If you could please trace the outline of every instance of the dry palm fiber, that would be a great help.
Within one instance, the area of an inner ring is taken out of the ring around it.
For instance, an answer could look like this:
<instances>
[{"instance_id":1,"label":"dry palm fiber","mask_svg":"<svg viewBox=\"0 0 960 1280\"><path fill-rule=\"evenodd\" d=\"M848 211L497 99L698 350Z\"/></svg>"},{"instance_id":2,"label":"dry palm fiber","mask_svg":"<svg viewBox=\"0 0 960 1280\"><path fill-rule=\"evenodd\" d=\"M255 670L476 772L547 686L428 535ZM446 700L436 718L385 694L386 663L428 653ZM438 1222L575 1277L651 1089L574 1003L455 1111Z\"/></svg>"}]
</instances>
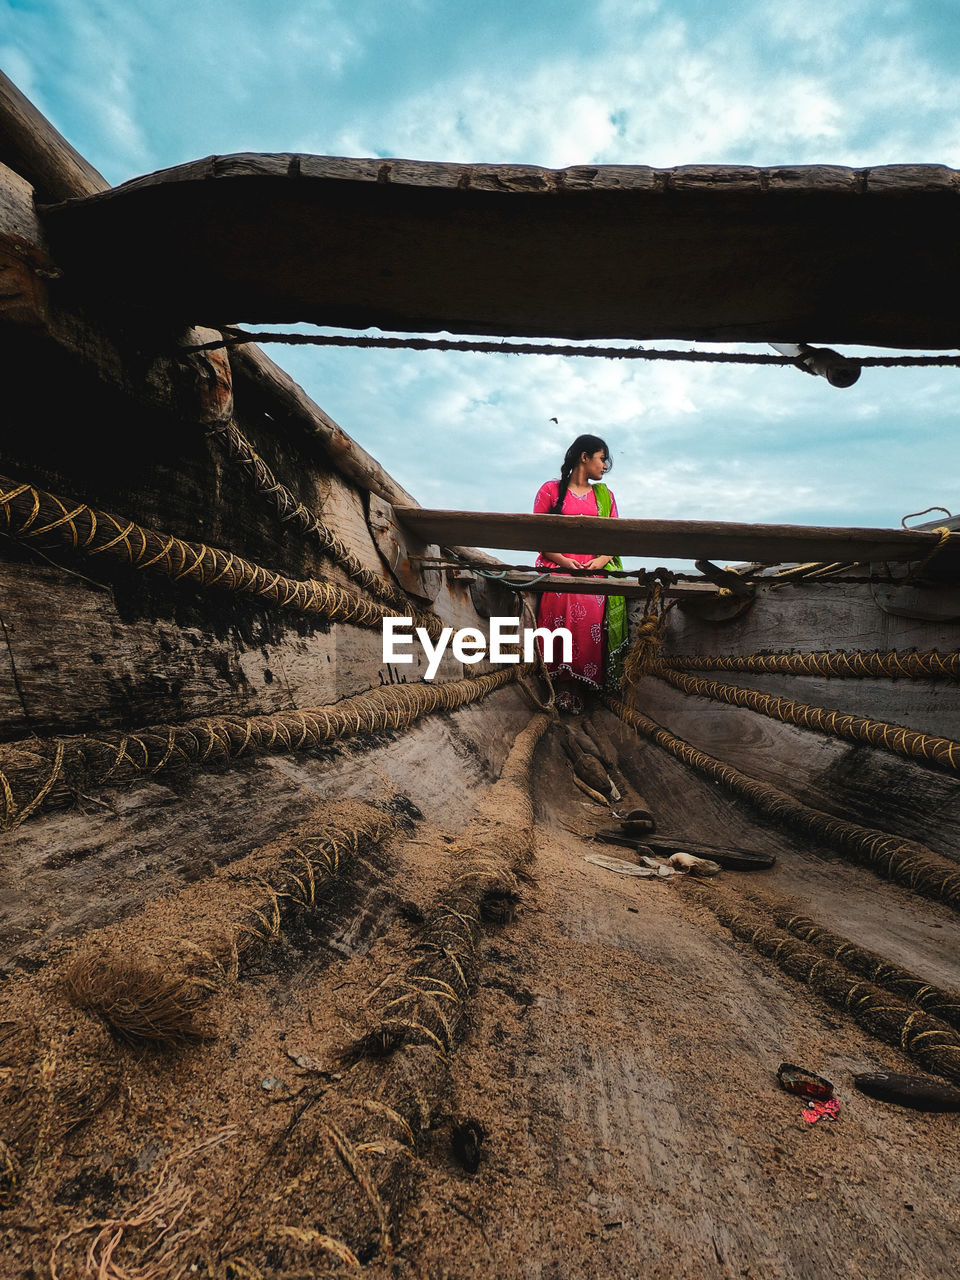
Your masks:
<instances>
[{"instance_id":1,"label":"dry palm fiber","mask_svg":"<svg viewBox=\"0 0 960 1280\"><path fill-rule=\"evenodd\" d=\"M112 1030L123 1039L134 1044L172 1045L205 1039L210 1033L199 1020L206 992L198 982L141 962L118 951L84 952L77 957L64 974L63 985L66 996L77 1008L98 1013Z\"/></svg>"},{"instance_id":2,"label":"dry palm fiber","mask_svg":"<svg viewBox=\"0 0 960 1280\"><path fill-rule=\"evenodd\" d=\"M221 764L240 757L302 751L365 732L398 730L435 711L458 709L517 679L528 667L503 665L497 672L446 683L421 682L375 689L329 706L274 713L251 717L223 716L200 718L177 725L154 726L131 732L109 731L91 735L32 740L0 746L0 830L16 827L42 808L70 803L75 797L111 785L180 768Z\"/></svg>"},{"instance_id":3,"label":"dry palm fiber","mask_svg":"<svg viewBox=\"0 0 960 1280\"><path fill-rule=\"evenodd\" d=\"M319 579L296 580L247 560L231 552L180 539L171 534L144 527L131 520L0 476L0 528L13 539L47 548L60 548L80 557L102 557L105 561L178 581L253 596L275 606L371 628L380 625L385 617L397 616L397 609L364 597L354 589Z\"/></svg>"},{"instance_id":4,"label":"dry palm fiber","mask_svg":"<svg viewBox=\"0 0 960 1280\"><path fill-rule=\"evenodd\" d=\"M960 680L960 651L942 652L933 650L924 652L876 651L793 653L739 655L715 655L661 656L662 665L681 671L721 669L744 672L810 675L843 678L902 678Z\"/></svg>"},{"instance_id":5,"label":"dry palm fiber","mask_svg":"<svg viewBox=\"0 0 960 1280\"><path fill-rule=\"evenodd\" d=\"M616 700L609 700L608 705L624 722L649 738L678 759L719 782L762 812L785 824L804 830L828 842L844 856L868 866L879 875L905 885L919 893L960 910L960 866L938 856L925 846L876 829L864 827L813 809L778 788L749 776L687 743L641 713Z\"/></svg>"},{"instance_id":6,"label":"dry palm fiber","mask_svg":"<svg viewBox=\"0 0 960 1280\"><path fill-rule=\"evenodd\" d=\"M369 1013L375 1025L348 1052L349 1056L384 1056L403 1044L423 1044L444 1057L459 1037L468 998L478 971L477 945L483 917L513 916L495 905L519 901L515 872L531 859L533 847L533 811L529 793L530 771L534 753L551 719L540 713L517 735L500 777L479 803L477 815L459 839L465 852L460 869L441 894L414 942L420 958L380 987Z\"/></svg>"},{"instance_id":7,"label":"dry palm fiber","mask_svg":"<svg viewBox=\"0 0 960 1280\"><path fill-rule=\"evenodd\" d=\"M16 1182L6 1188L11 1198L23 1189L38 1166L56 1158L69 1134L98 1113L120 1089L120 1067L114 1042L101 1023L59 1002L46 977L31 976L28 986L30 999L17 1009L17 1018L0 1026L0 1115L4 1140L10 1149Z\"/></svg>"},{"instance_id":8,"label":"dry palm fiber","mask_svg":"<svg viewBox=\"0 0 960 1280\"><path fill-rule=\"evenodd\" d=\"M861 1026L878 1038L901 1049L928 1069L954 1082L960 1081L960 1038L954 1029L941 1020L850 972L842 966L773 924L766 915L717 890L702 894L700 900L712 910L720 922L738 937L750 942L761 954L772 959L789 975L805 983L835 1006L850 1014Z\"/></svg>"},{"instance_id":9,"label":"dry palm fiber","mask_svg":"<svg viewBox=\"0 0 960 1280\"><path fill-rule=\"evenodd\" d=\"M771 901L767 898L741 891L751 904L769 913L774 923L845 967L904 1000L919 1006L960 1031L960 993L946 990L923 979L879 955L825 928L811 918L795 911L785 904Z\"/></svg>"},{"instance_id":10,"label":"dry palm fiber","mask_svg":"<svg viewBox=\"0 0 960 1280\"><path fill-rule=\"evenodd\" d=\"M338 1120L335 1133L325 1115L306 1114L294 1133L282 1143L269 1169L272 1219L297 1224L296 1231L310 1233L313 1223L299 1224L303 1211L295 1188L306 1180L324 1189L323 1230L363 1260L388 1254L391 1200L408 1186L410 1158L420 1133L430 1126L441 1100L448 1099L450 1084L449 1051L463 1035L469 996L478 974L479 908L489 891L505 892L514 882L513 866L531 857L533 810L527 791L533 754L549 718L538 714L517 737L498 782L483 796L476 818L458 840L463 849L450 879L414 940L412 962L384 979L367 1003L367 1031L344 1055L354 1063L338 1082L315 1092L326 1108L335 1096ZM274 1239L230 1239L229 1248L259 1270L242 1274L274 1274L277 1266ZM283 1242L292 1250L311 1245L313 1237L300 1234Z\"/></svg>"},{"instance_id":11,"label":"dry palm fiber","mask_svg":"<svg viewBox=\"0 0 960 1280\"><path fill-rule=\"evenodd\" d=\"M837 710L819 707L736 685L729 685L676 671L659 663L650 668L650 673L683 692L746 708L754 712L805 728L881 748L954 774L960 771L960 743L950 739L927 734L883 721L874 721Z\"/></svg>"},{"instance_id":12,"label":"dry palm fiber","mask_svg":"<svg viewBox=\"0 0 960 1280\"><path fill-rule=\"evenodd\" d=\"M177 895L150 903L136 916L87 936L81 951L62 976L63 989L73 1005L98 1013L113 1031L126 1040L159 1046L205 1038L212 1029L199 1018L204 1005L222 982L236 981L261 960L267 947L286 929L305 919L355 857L394 831L394 821L388 813L356 801L321 806L300 826Z\"/></svg>"},{"instance_id":13,"label":"dry palm fiber","mask_svg":"<svg viewBox=\"0 0 960 1280\"><path fill-rule=\"evenodd\" d=\"M399 588L378 574L366 568L329 526L297 499L290 489L280 483L234 422L224 422L213 425L208 434L221 444L225 452L249 474L255 487L273 507L282 523L290 524L316 541L322 553L347 573L361 588L405 614L412 614L415 625L423 626L434 639L438 639L442 624L437 616L416 611Z\"/></svg>"}]
</instances>

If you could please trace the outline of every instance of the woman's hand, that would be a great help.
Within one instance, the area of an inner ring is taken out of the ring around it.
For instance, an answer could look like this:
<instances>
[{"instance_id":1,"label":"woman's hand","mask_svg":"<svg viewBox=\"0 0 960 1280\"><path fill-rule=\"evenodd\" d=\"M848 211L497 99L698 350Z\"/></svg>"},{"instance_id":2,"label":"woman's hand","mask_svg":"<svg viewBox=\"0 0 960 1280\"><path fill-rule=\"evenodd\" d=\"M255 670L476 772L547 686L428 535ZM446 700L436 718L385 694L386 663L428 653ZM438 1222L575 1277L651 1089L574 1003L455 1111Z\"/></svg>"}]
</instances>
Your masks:
<instances>
[{"instance_id":1,"label":"woman's hand","mask_svg":"<svg viewBox=\"0 0 960 1280\"><path fill-rule=\"evenodd\" d=\"M571 571L580 571L582 566L571 558L560 553L556 553L542 552L543 558L548 560L559 567Z\"/></svg>"},{"instance_id":2,"label":"woman's hand","mask_svg":"<svg viewBox=\"0 0 960 1280\"><path fill-rule=\"evenodd\" d=\"M584 570L591 571L601 570L606 567L613 557L609 556L595 556L586 565L582 566Z\"/></svg>"}]
</instances>

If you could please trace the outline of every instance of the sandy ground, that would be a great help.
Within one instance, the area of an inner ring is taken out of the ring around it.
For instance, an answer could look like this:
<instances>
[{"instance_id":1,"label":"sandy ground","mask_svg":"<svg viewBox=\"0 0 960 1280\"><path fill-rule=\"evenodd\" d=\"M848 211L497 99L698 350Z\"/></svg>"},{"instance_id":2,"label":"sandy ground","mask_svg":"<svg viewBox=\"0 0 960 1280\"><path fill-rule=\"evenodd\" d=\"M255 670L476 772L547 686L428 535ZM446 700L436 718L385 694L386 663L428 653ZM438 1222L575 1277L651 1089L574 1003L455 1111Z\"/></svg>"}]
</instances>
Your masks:
<instances>
[{"instance_id":1,"label":"sandy ground","mask_svg":"<svg viewBox=\"0 0 960 1280\"><path fill-rule=\"evenodd\" d=\"M871 1037L722 928L682 879L660 882L621 877L585 862L585 833L606 819L575 790L555 742L547 740L536 761L537 848L516 921L484 927L480 975L465 1037L423 1098L423 1129L412 1151L398 1125L376 1106L391 1060L347 1067L340 1052L364 1029L364 1007L384 977L409 961L419 923L462 857L456 832L424 821L364 858L309 931L284 939L261 970L216 997L217 1039L202 1046L158 1054L117 1045L63 1005L53 963L30 983L8 984L0 1030L36 1022L42 1036L71 1037L119 1070L97 1114L58 1141L40 1142L35 1170L22 1176L19 1198L0 1212L0 1276L106 1276L153 1280L196 1272L227 1277L355 1275L391 1276L442 1277L891 1277L925 1280L953 1275L960 1242L960 1116L919 1114L868 1099L852 1089L852 1073L881 1068L917 1072L917 1064ZM770 829L651 749L635 754L633 775L666 830L681 829L692 839L778 849L779 865L770 873L724 874L725 886L795 894L810 914L878 949L896 940L902 962L942 983L958 967L952 914ZM809 1126L775 1077L781 1059L799 1063L835 1082L841 1118ZM339 1163L331 1123L362 1146L373 1189ZM453 1133L469 1121L482 1136L475 1173L456 1157ZM388 1212L393 1255L385 1258L376 1205ZM24 1060L7 1056L7 1082ZM350 1258L319 1239L348 1244Z\"/></svg>"}]
</instances>

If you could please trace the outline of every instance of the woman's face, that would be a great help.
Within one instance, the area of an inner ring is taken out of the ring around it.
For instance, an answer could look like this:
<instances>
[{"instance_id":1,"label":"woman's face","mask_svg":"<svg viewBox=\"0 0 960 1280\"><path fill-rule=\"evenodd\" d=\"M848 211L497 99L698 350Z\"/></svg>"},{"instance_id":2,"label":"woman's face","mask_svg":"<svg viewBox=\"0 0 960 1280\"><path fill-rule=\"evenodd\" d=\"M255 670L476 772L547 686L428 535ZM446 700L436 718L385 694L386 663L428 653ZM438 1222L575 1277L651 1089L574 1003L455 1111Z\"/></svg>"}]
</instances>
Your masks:
<instances>
[{"instance_id":1,"label":"woman's face","mask_svg":"<svg viewBox=\"0 0 960 1280\"><path fill-rule=\"evenodd\" d=\"M597 481L602 479L607 469L607 459L605 451L599 450L592 454L582 453L581 458L585 465L587 478L591 480Z\"/></svg>"}]
</instances>

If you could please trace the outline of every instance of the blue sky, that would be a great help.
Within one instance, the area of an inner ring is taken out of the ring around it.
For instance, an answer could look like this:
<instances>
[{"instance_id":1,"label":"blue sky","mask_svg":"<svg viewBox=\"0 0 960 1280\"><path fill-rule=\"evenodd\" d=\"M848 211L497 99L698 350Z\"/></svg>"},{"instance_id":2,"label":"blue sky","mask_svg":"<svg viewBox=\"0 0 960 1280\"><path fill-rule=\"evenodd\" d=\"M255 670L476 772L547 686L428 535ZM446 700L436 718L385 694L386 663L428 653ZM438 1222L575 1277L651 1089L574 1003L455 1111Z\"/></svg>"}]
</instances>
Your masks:
<instances>
[{"instance_id":1,"label":"blue sky","mask_svg":"<svg viewBox=\"0 0 960 1280\"><path fill-rule=\"evenodd\" d=\"M272 151L563 166L578 163L941 163L960 167L960 0L806 0L803 6L739 0L491 0L481 5L439 0L0 0L0 66L111 183L213 153ZM896 526L902 515L936 503L958 510L955 434L960 408L960 370L869 371L848 391L790 370L617 363L551 358L271 349L267 350L426 506L527 510L541 481L556 473L565 445L583 429L604 435L617 458L611 481L623 515Z\"/></svg>"}]
</instances>

